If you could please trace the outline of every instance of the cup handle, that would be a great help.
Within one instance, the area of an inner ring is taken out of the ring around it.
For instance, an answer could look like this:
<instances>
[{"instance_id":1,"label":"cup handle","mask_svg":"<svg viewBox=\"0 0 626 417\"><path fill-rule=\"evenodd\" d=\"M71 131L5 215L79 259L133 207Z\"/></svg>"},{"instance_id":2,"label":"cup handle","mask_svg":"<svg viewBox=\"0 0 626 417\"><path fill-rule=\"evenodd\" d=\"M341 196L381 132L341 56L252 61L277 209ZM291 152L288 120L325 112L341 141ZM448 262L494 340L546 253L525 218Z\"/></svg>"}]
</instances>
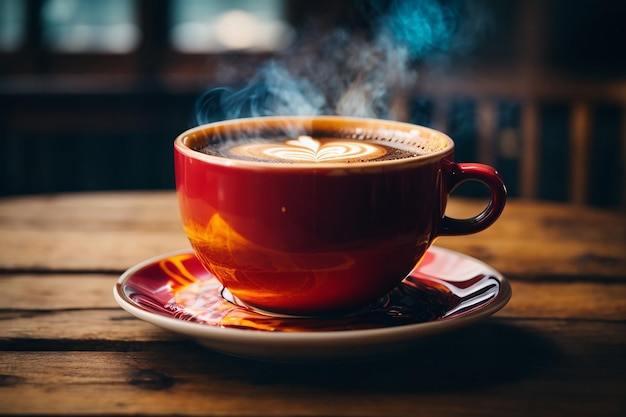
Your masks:
<instances>
[{"instance_id":1,"label":"cup handle","mask_svg":"<svg viewBox=\"0 0 626 417\"><path fill-rule=\"evenodd\" d=\"M448 161L443 167L443 174L447 189L448 195L458 186L462 183L468 181L477 181L483 184L488 188L490 195L490 200L485 209L480 213L473 217L466 219L457 219L446 216L441 220L438 236L465 235L480 232L494 223L503 211L506 202L507 192L504 182L499 173L492 167L487 165L475 163L456 163Z\"/></svg>"}]
</instances>

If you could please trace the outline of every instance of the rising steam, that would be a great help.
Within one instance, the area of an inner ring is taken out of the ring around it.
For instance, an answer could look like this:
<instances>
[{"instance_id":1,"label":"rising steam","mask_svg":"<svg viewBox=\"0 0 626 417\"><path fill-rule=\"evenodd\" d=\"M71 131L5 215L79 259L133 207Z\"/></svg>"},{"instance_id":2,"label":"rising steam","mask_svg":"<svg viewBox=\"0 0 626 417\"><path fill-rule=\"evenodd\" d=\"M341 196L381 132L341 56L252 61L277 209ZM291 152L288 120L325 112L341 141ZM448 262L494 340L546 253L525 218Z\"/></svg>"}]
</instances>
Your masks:
<instances>
[{"instance_id":1,"label":"rising steam","mask_svg":"<svg viewBox=\"0 0 626 417\"><path fill-rule=\"evenodd\" d=\"M383 118L389 118L390 98L399 91L406 90L418 80L414 63L470 50L485 27L484 12L474 3L457 0L369 0L362 11L376 34L372 37L339 29L326 36L304 41L281 60L276 59L264 64L244 89L234 89L221 87L208 91L196 102L196 122L201 124L228 119L259 116L302 115L332 115Z\"/></svg>"}]
</instances>

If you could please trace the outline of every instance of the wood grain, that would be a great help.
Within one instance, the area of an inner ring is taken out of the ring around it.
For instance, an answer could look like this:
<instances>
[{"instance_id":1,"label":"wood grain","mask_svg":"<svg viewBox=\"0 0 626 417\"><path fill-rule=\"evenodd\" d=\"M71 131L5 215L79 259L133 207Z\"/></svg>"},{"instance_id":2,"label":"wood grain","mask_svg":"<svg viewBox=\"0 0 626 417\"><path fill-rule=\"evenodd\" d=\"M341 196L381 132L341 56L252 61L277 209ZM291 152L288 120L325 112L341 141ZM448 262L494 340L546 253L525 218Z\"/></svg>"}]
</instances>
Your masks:
<instances>
[{"instance_id":1,"label":"wood grain","mask_svg":"<svg viewBox=\"0 0 626 417\"><path fill-rule=\"evenodd\" d=\"M0 275L0 309L23 310L40 310L47 311L59 309L76 309L113 308L118 307L112 296L112 289L119 276L110 274L24 274L6 274Z\"/></svg>"},{"instance_id":2,"label":"wood grain","mask_svg":"<svg viewBox=\"0 0 626 417\"><path fill-rule=\"evenodd\" d=\"M619 390L625 387L623 376L617 371L624 368L624 356L621 352L626 333L623 323L566 323L559 321L513 321L505 320L479 324L454 334L434 339L424 345L399 354L369 362L346 362L303 364L283 364L256 362L220 355L188 343L173 345L168 349L155 351L103 352L74 351L54 352L4 352L0 358L0 372L4 381L0 393L3 413L68 414L97 414L140 413L146 415L359 415L363 416L414 415L424 413L451 414L476 416L501 415L553 415L555 403L559 405L559 412L573 416L616 415L626 403Z\"/></svg>"},{"instance_id":3,"label":"wood grain","mask_svg":"<svg viewBox=\"0 0 626 417\"><path fill-rule=\"evenodd\" d=\"M178 215L176 196L173 192L153 193L117 193L62 195L43 196L0 200L0 241L4 245L0 254L0 268L12 270L117 271L125 269L143 260L165 252L177 250L188 246Z\"/></svg>"},{"instance_id":4,"label":"wood grain","mask_svg":"<svg viewBox=\"0 0 626 417\"><path fill-rule=\"evenodd\" d=\"M160 254L188 247L188 243L180 225L175 194L171 192L151 193L113 193L48 196L0 200L0 241L3 245L0 254L0 269L31 271L59 270L64 271L121 271L141 261ZM509 276L522 279L535 279L544 274L557 279L569 279L588 276L626 281L626 214L618 211L599 210L585 207L511 200L501 217L491 228L476 235L438 238L436 244L477 257ZM452 199L448 211L451 216L466 217L480 212L484 206L480 200Z\"/></svg>"},{"instance_id":5,"label":"wood grain","mask_svg":"<svg viewBox=\"0 0 626 417\"><path fill-rule=\"evenodd\" d=\"M0 200L0 415L287 416L402 416L425 415L468 416L623 416L626 409L626 354L626 214L584 207L519 200L511 200L498 223L478 235L440 238L435 244L466 253L492 265L510 279L514 295L508 305L492 317L456 331L421 340L390 355L380 355L366 360L291 364L259 362L229 357L198 346L195 342L135 318L117 306L111 293L121 271L143 260L187 246L178 218L176 196L171 192L143 192L37 196ZM447 214L465 218L480 211L484 203L478 200L452 199Z\"/></svg>"},{"instance_id":6,"label":"wood grain","mask_svg":"<svg viewBox=\"0 0 626 417\"><path fill-rule=\"evenodd\" d=\"M523 200L512 200L508 204L499 220L488 229L476 235L438 238L436 244L469 254L488 263L509 277L527 280L547 279L554 280L604 279L624 281L626 277L626 213L619 211L598 210L583 206L574 206ZM449 207L448 214L462 218L477 213L483 206L480 202L469 200L453 200Z\"/></svg>"},{"instance_id":7,"label":"wood grain","mask_svg":"<svg viewBox=\"0 0 626 417\"><path fill-rule=\"evenodd\" d=\"M123 317L126 313L121 310L113 298L112 289L118 277L114 275L96 274L52 275L15 274L0 276L0 317L6 317L0 321L0 330L10 328L14 331L25 324L17 326L17 322L7 325L8 315L16 315L15 319L23 323L31 320L39 331L47 320L59 320L68 322L64 329L70 329L75 321L83 314L107 327L111 322L120 322L119 327L123 326ZM514 297L498 316L521 318L529 317L546 318L571 318L587 320L601 320L626 321L626 284L607 284L586 282L563 283L557 282L535 282L511 281ZM52 319L56 314L64 317ZM134 326L129 332L135 332ZM7 335L0 333L0 338Z\"/></svg>"}]
</instances>

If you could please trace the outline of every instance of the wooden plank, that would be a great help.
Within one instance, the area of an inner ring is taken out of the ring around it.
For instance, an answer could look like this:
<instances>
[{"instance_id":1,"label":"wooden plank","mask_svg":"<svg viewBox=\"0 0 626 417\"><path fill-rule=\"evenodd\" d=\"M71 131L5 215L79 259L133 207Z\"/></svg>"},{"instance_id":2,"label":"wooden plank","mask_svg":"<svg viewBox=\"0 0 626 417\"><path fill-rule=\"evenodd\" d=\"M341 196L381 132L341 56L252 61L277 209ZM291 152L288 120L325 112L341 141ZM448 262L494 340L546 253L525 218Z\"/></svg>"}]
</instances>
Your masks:
<instances>
[{"instance_id":1,"label":"wooden plank","mask_svg":"<svg viewBox=\"0 0 626 417\"><path fill-rule=\"evenodd\" d=\"M501 312L497 313L497 317L524 318L559 319L586 320L626 321L626 284L599 284L580 282L554 283L512 281L513 296L511 300Z\"/></svg>"},{"instance_id":2,"label":"wooden plank","mask_svg":"<svg viewBox=\"0 0 626 417\"><path fill-rule=\"evenodd\" d=\"M5 274L0 276L0 310L40 310L45 311L65 309L91 309L114 308L118 307L112 296L112 289L118 277L117 275L97 274Z\"/></svg>"},{"instance_id":3,"label":"wooden plank","mask_svg":"<svg viewBox=\"0 0 626 417\"><path fill-rule=\"evenodd\" d=\"M331 415L335 416L442 415L456 416L511 415L619 416L626 405L623 390L626 386L620 370L626 365L622 347L626 340L626 324L552 321L505 321L482 324L428 341L405 352L372 361L288 364L256 362L224 356L189 344L172 346L169 350L117 352L4 352L0 357L0 403L5 414L88 415L136 414L149 415L229 415L234 416Z\"/></svg>"},{"instance_id":4,"label":"wooden plank","mask_svg":"<svg viewBox=\"0 0 626 417\"><path fill-rule=\"evenodd\" d=\"M148 258L189 246L178 217L176 195L170 192L137 194L113 193L8 199L0 200L0 270L91 271L120 271ZM444 237L437 240L436 244L465 253L485 261L507 275L525 279L545 277L625 279L626 273L626 217L620 212L557 204L511 200L500 219L490 228L475 236ZM452 198L448 210L449 215L461 217L477 214L483 207L480 201Z\"/></svg>"},{"instance_id":5,"label":"wooden plank","mask_svg":"<svg viewBox=\"0 0 626 417\"><path fill-rule=\"evenodd\" d=\"M11 341L26 341L32 344L35 341L57 341L56 345L63 344L67 347L80 346L82 342L130 342L162 341L181 340L181 337L135 318L121 309L112 308L100 310L63 310L41 311L0 311L0 346Z\"/></svg>"},{"instance_id":6,"label":"wooden plank","mask_svg":"<svg viewBox=\"0 0 626 417\"><path fill-rule=\"evenodd\" d=\"M570 116L570 128L571 132L570 143L570 148L571 152L569 165L569 196L571 201L577 204L581 204L586 203L588 195L590 161L591 157L590 153L591 129L592 120L591 112L589 104L584 102L578 102L573 104Z\"/></svg>"},{"instance_id":7,"label":"wooden plank","mask_svg":"<svg viewBox=\"0 0 626 417\"><path fill-rule=\"evenodd\" d=\"M126 321L118 313L123 312L112 297L112 289L117 279L116 275L94 275L90 274L64 275L38 275L24 274L0 276L0 317L5 317L6 323L0 325L0 329L15 331L31 326L39 333L49 320L49 327L53 327L53 322L62 321L68 322L62 329L69 331L73 327L80 327L81 318L95 321L104 333L111 322L119 322L116 326L124 327ZM596 320L626 320L626 284L608 284L588 282L529 282L512 280L511 284L513 291L513 297L509 304L498 315L506 317L566 318ZM130 324L128 334L136 331L136 325ZM61 333L59 337L67 338L76 336ZM6 333L0 333L0 338L11 336ZM38 333L34 332L27 337L37 337Z\"/></svg>"},{"instance_id":8,"label":"wooden plank","mask_svg":"<svg viewBox=\"0 0 626 417\"><path fill-rule=\"evenodd\" d=\"M621 176L622 180L621 185L621 206L626 209L626 105L623 105L621 112L620 141L621 171Z\"/></svg>"},{"instance_id":9,"label":"wooden plank","mask_svg":"<svg viewBox=\"0 0 626 417\"><path fill-rule=\"evenodd\" d=\"M497 103L492 100L481 100L477 102L476 111L478 142L478 161L485 164L494 165L495 161L495 148L494 144L498 119L498 114Z\"/></svg>"},{"instance_id":10,"label":"wooden plank","mask_svg":"<svg viewBox=\"0 0 626 417\"><path fill-rule=\"evenodd\" d=\"M517 68L516 72L508 71L502 71L496 68L481 68L480 74L469 77L466 71L446 71L445 73L433 71L421 71L420 76L420 82L416 84L415 94L421 94L448 99L456 97L495 97L512 98L516 100L561 101L570 101L574 99L582 99L599 102L603 101L608 102L626 103L626 82L622 80L610 80L600 83L593 80L586 80L578 79L574 82L563 77L541 74L529 74L525 68Z\"/></svg>"},{"instance_id":11,"label":"wooden plank","mask_svg":"<svg viewBox=\"0 0 626 417\"><path fill-rule=\"evenodd\" d=\"M87 232L98 231L104 228L113 231L124 231L130 228L145 231L169 231L180 230L176 193L169 191L162 192L113 192L40 195L0 199L0 225L3 231L18 231L22 229L33 229L45 231L81 229Z\"/></svg>"},{"instance_id":12,"label":"wooden plank","mask_svg":"<svg viewBox=\"0 0 626 417\"><path fill-rule=\"evenodd\" d=\"M117 271L125 269L145 259L189 246L180 223L175 192L153 192L149 193L94 193L41 196L0 200L0 269Z\"/></svg>"},{"instance_id":13,"label":"wooden plank","mask_svg":"<svg viewBox=\"0 0 626 417\"><path fill-rule=\"evenodd\" d=\"M7 242L0 253L0 269L8 270L57 271L88 271L99 272L122 271L142 261L161 254L187 248L189 244L181 228L177 230L147 231L130 228L125 230L115 231L104 230L82 231L77 229L44 231L29 229L12 232L0 230L0 241Z\"/></svg>"},{"instance_id":14,"label":"wooden plank","mask_svg":"<svg viewBox=\"0 0 626 417\"><path fill-rule=\"evenodd\" d=\"M520 182L521 196L528 199L537 197L537 181L539 170L538 162L539 160L538 147L539 135L539 112L537 103L533 101L527 101L523 103L521 117L522 151L522 160L520 176Z\"/></svg>"},{"instance_id":15,"label":"wooden plank","mask_svg":"<svg viewBox=\"0 0 626 417\"><path fill-rule=\"evenodd\" d=\"M10 341L23 340L37 341L60 340L69 345L73 341L145 342L181 340L180 336L134 318L117 306L111 295L114 280L106 277L91 277L83 279L74 277L52 276L43 277L21 276L0 278L0 304L6 308L0 311L0 340ZM513 296L509 304L494 317L501 318L516 318L589 320L626 322L626 284L564 283L545 283L512 281ZM45 297L52 301L45 301Z\"/></svg>"},{"instance_id":16,"label":"wooden plank","mask_svg":"<svg viewBox=\"0 0 626 417\"><path fill-rule=\"evenodd\" d=\"M611 278L623 280L626 276L626 216L620 211L608 211L550 203L538 204L533 201L515 200L507 205L501 217L493 226L474 236L444 237L438 239L435 244L468 254L486 262L506 275L518 279L583 279ZM459 218L464 218L477 214L482 208L479 202L465 200L458 204L452 203L448 208L448 215Z\"/></svg>"}]
</instances>

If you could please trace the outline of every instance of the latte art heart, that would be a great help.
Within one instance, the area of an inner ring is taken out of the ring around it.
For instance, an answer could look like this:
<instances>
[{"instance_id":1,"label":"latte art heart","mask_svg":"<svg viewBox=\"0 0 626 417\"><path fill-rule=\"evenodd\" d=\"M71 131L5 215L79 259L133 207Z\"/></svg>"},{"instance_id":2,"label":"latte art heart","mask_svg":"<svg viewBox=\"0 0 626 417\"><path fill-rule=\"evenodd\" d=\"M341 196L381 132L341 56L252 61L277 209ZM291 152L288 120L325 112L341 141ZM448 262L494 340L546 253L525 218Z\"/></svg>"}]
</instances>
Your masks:
<instances>
[{"instance_id":1,"label":"latte art heart","mask_svg":"<svg viewBox=\"0 0 626 417\"><path fill-rule=\"evenodd\" d=\"M272 160L288 162L311 162L315 163L328 162L343 162L372 160L384 156L387 152L384 147L358 140L342 139L331 139L323 141L315 139L309 136L301 136L294 140L288 140L283 143L256 143L241 145L231 149L230 153L237 156L265 160Z\"/></svg>"}]
</instances>

